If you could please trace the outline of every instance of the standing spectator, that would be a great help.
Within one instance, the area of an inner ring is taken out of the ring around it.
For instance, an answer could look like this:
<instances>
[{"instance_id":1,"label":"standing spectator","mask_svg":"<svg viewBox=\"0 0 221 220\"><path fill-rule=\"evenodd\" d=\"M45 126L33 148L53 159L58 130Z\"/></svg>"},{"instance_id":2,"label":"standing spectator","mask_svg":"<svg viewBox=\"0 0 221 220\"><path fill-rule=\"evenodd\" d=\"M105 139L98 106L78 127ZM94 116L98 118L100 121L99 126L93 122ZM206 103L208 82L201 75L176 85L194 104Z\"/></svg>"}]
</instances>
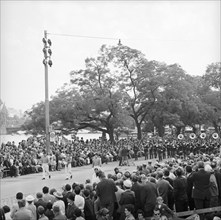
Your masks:
<instances>
[{"instance_id":1,"label":"standing spectator","mask_svg":"<svg viewBox=\"0 0 221 220\"><path fill-rule=\"evenodd\" d=\"M211 195L209 190L210 186L210 173L206 172L204 169L204 163L203 161L199 161L198 164L198 171L194 173L193 174L190 178L193 184L193 189L192 196L194 199L194 201L196 209L200 209L207 208L210 206L210 201ZM202 217L204 216L200 215L200 219L204 218Z\"/></svg>"},{"instance_id":2,"label":"standing spectator","mask_svg":"<svg viewBox=\"0 0 221 220\"><path fill-rule=\"evenodd\" d=\"M124 212L125 212L125 216L126 216L125 220L135 220L135 218L133 214L134 210L134 208L131 204L127 204L125 207Z\"/></svg>"},{"instance_id":3,"label":"standing spectator","mask_svg":"<svg viewBox=\"0 0 221 220\"><path fill-rule=\"evenodd\" d=\"M63 215L65 215L65 205L63 200L63 196L62 193L56 191L56 192L53 193L53 195L54 195L56 199L53 205L53 209L54 211L54 206L58 206L59 208L59 212Z\"/></svg>"},{"instance_id":4,"label":"standing spectator","mask_svg":"<svg viewBox=\"0 0 221 220\"><path fill-rule=\"evenodd\" d=\"M209 164L206 164L205 167L205 171L210 173L211 174L210 177L210 192L211 196L210 201L210 207L217 207L218 205L218 187L215 175L214 176L214 172L212 168Z\"/></svg>"},{"instance_id":5,"label":"standing spectator","mask_svg":"<svg viewBox=\"0 0 221 220\"><path fill-rule=\"evenodd\" d=\"M216 176L216 180L218 187L218 195L219 193L218 198L218 204L220 207L221 203L221 169L220 171L217 167L217 163L215 162L211 162L211 166L214 172L215 178Z\"/></svg>"},{"instance_id":6,"label":"standing spectator","mask_svg":"<svg viewBox=\"0 0 221 220\"><path fill-rule=\"evenodd\" d=\"M187 179L182 176L183 172L184 171L180 168L179 168L175 171L177 176L174 180L174 196L176 212L188 211L188 204L187 187Z\"/></svg>"},{"instance_id":7,"label":"standing spectator","mask_svg":"<svg viewBox=\"0 0 221 220\"><path fill-rule=\"evenodd\" d=\"M55 205L54 207L53 205L53 210L55 218L54 216L53 220L67 220L67 217L63 214L61 213L60 208L59 206Z\"/></svg>"},{"instance_id":8,"label":"standing spectator","mask_svg":"<svg viewBox=\"0 0 221 220\"><path fill-rule=\"evenodd\" d=\"M90 197L90 191L87 189L86 188L83 192L84 198L85 196L85 201L84 212L85 220L95 220L94 205Z\"/></svg>"},{"instance_id":9,"label":"standing spectator","mask_svg":"<svg viewBox=\"0 0 221 220\"><path fill-rule=\"evenodd\" d=\"M168 206L172 211L174 208L174 198L173 189L170 188L168 192ZM164 169L163 174L164 172L164 179L168 181L173 188L173 181L169 176L170 173L168 169Z\"/></svg>"},{"instance_id":10,"label":"standing spectator","mask_svg":"<svg viewBox=\"0 0 221 220\"><path fill-rule=\"evenodd\" d=\"M34 204L36 207L37 208L39 207L37 206L41 206L40 205L44 207L46 210L46 206L47 204L43 199L43 194L40 192L39 191L36 195L36 199L37 199L34 203Z\"/></svg>"},{"instance_id":11,"label":"standing spectator","mask_svg":"<svg viewBox=\"0 0 221 220\"><path fill-rule=\"evenodd\" d=\"M125 191L125 192L122 193L121 196L119 203L121 206L121 213L120 220L124 220L126 216L125 215L125 211L124 213L126 205L130 204L133 208L134 211L135 203L135 194L132 190L131 192L132 183L131 180L128 179L123 182L123 183Z\"/></svg>"},{"instance_id":12,"label":"standing spectator","mask_svg":"<svg viewBox=\"0 0 221 220\"><path fill-rule=\"evenodd\" d=\"M113 180L111 179L107 179L105 178L105 174L102 172L100 172L99 175L100 181L97 185L96 189L96 193L99 198L101 208L107 208L110 212L110 217L112 217L114 212L114 205L116 201L116 197L115 193L117 190L117 188Z\"/></svg>"},{"instance_id":13,"label":"standing spectator","mask_svg":"<svg viewBox=\"0 0 221 220\"><path fill-rule=\"evenodd\" d=\"M74 191L75 193L75 197L74 204L75 204L77 208L81 209L83 213L85 202L85 201L84 197L80 195L81 191L81 190L80 186L76 186Z\"/></svg>"},{"instance_id":14,"label":"standing spectator","mask_svg":"<svg viewBox=\"0 0 221 220\"><path fill-rule=\"evenodd\" d=\"M47 216L49 220L53 220L54 216L53 210L52 207L53 206L51 202L48 202L46 206L45 216L46 215Z\"/></svg>"},{"instance_id":15,"label":"standing spectator","mask_svg":"<svg viewBox=\"0 0 221 220\"><path fill-rule=\"evenodd\" d=\"M65 211L67 208L68 204L68 200L67 199L72 192L71 189L71 185L70 184L66 184L65 187L65 189L63 193L63 200L65 204Z\"/></svg>"},{"instance_id":16,"label":"standing spectator","mask_svg":"<svg viewBox=\"0 0 221 220\"><path fill-rule=\"evenodd\" d=\"M43 201L47 202L45 203L51 202L53 204L55 201L55 197L53 195L49 194L49 187L45 186L42 188L43 196Z\"/></svg>"},{"instance_id":17,"label":"standing spectator","mask_svg":"<svg viewBox=\"0 0 221 220\"><path fill-rule=\"evenodd\" d=\"M73 218L76 207L77 208L75 204L74 203L75 197L74 193L70 193L68 197L67 198L68 204L65 214L66 212L66 216L68 220L70 219L71 220Z\"/></svg>"},{"instance_id":18,"label":"standing spectator","mask_svg":"<svg viewBox=\"0 0 221 220\"><path fill-rule=\"evenodd\" d=\"M26 199L27 203L26 208L31 211L32 215L32 220L37 220L37 216L36 207L33 203L33 202L35 198L31 195L27 196Z\"/></svg>"},{"instance_id":19,"label":"standing spectator","mask_svg":"<svg viewBox=\"0 0 221 220\"><path fill-rule=\"evenodd\" d=\"M18 202L19 201L23 199L23 193L22 192L18 192L16 195L16 198L17 202L16 203L12 205L12 208L10 216L13 220L15 214L18 210L19 209Z\"/></svg>"},{"instance_id":20,"label":"standing spectator","mask_svg":"<svg viewBox=\"0 0 221 220\"><path fill-rule=\"evenodd\" d=\"M141 185L140 196L140 200L142 205L142 209L144 212L145 217L150 217L153 215L153 211L156 203L157 194L158 196L156 185L153 183L148 181L147 178L148 177L143 177L142 183Z\"/></svg>"},{"instance_id":21,"label":"standing spectator","mask_svg":"<svg viewBox=\"0 0 221 220\"><path fill-rule=\"evenodd\" d=\"M18 202L19 209L14 215L14 216L13 220L32 220L32 214L30 210L29 210L25 207L26 203L24 199L20 200Z\"/></svg>"},{"instance_id":22,"label":"standing spectator","mask_svg":"<svg viewBox=\"0 0 221 220\"><path fill-rule=\"evenodd\" d=\"M190 166L186 166L186 170L187 184L187 191L188 201L188 205L190 210L194 210L195 207L194 200L192 197L192 194L193 184L191 180L191 177L193 173L192 171L192 167Z\"/></svg>"},{"instance_id":23,"label":"standing spectator","mask_svg":"<svg viewBox=\"0 0 221 220\"><path fill-rule=\"evenodd\" d=\"M173 188L167 180L163 179L163 173L162 171L158 171L157 176L158 179L157 184L156 184L159 196L161 196L166 205L168 205L168 195L170 190L173 190Z\"/></svg>"},{"instance_id":24,"label":"standing spectator","mask_svg":"<svg viewBox=\"0 0 221 220\"><path fill-rule=\"evenodd\" d=\"M49 220L47 216L45 216L45 208L43 206L39 206L37 209L38 214L39 216L38 220Z\"/></svg>"}]
</instances>

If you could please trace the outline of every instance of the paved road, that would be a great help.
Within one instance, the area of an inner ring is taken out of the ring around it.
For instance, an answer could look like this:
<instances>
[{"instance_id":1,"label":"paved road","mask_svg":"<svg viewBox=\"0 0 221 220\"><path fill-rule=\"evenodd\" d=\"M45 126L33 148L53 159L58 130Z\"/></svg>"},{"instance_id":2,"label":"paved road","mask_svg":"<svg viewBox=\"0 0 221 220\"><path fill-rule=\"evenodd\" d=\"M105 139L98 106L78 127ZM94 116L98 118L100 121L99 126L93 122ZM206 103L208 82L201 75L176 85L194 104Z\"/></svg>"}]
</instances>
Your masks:
<instances>
[{"instance_id":1,"label":"paved road","mask_svg":"<svg viewBox=\"0 0 221 220\"><path fill-rule=\"evenodd\" d=\"M0 179L0 197L1 199L0 206L6 204L10 206L14 202L16 193L20 191L26 195L30 194L35 195L36 193L41 191L44 186L48 186L50 189L55 188L60 191L62 186L68 183L72 185L75 182L81 183L85 183L85 179L91 179L93 172L91 165L87 166L79 167L72 168L73 179L69 180L65 180L65 175L64 170L51 172L51 180L47 176L46 180L42 180L42 173L31 174L17 177L11 177ZM127 169L131 172L136 169L137 165L140 165L147 162L143 158L139 158L137 162L132 159L130 161L130 166L125 166L119 167L120 171L125 172ZM114 174L114 168L117 167L119 162L111 162L107 164L103 164L102 169L106 174L110 173ZM154 163L155 159L153 162Z\"/></svg>"}]
</instances>

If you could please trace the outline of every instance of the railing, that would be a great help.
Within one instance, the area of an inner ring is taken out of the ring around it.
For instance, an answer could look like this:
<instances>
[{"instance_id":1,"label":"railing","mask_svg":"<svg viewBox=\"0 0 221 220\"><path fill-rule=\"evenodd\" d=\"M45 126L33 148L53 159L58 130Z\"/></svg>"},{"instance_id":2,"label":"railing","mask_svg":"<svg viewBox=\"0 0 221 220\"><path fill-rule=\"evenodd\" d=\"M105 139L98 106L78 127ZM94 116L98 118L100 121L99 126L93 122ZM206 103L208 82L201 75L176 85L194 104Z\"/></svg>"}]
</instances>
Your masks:
<instances>
[{"instance_id":1,"label":"railing","mask_svg":"<svg viewBox=\"0 0 221 220\"><path fill-rule=\"evenodd\" d=\"M172 219L177 220L181 220L181 219L183 220L183 218L179 218L179 217L190 216L196 214L202 214L206 213L217 212L221 211L221 206L217 206L219 207L213 207L209 208L201 209L194 210L181 212L175 213L174 218Z\"/></svg>"}]
</instances>

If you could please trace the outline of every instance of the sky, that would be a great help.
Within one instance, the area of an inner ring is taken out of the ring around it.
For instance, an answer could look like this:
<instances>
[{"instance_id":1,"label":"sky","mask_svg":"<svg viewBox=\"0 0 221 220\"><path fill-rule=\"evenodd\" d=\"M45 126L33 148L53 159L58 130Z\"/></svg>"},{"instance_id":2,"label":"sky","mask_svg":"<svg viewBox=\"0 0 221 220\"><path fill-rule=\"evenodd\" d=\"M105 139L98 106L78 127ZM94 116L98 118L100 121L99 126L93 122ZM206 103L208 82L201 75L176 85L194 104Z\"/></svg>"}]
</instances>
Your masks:
<instances>
[{"instance_id":1,"label":"sky","mask_svg":"<svg viewBox=\"0 0 221 220\"><path fill-rule=\"evenodd\" d=\"M213 1L209 0L199 1L81 1L11 1L1 0L1 89L0 98L8 107L24 111L30 109L34 104L45 100L45 75L43 62L43 44L44 30L48 32L48 37L52 42L52 66L49 70L49 96L54 95L56 90L62 87L63 83L69 83L70 79L69 73L73 70L78 70L84 68L84 62L87 57L96 57L100 48L103 44L110 45L117 45L119 38L124 45L142 51L148 60L155 60L169 64L178 63L189 75L204 75L208 65L214 62L220 62L221 53L220 42L220 0ZM97 38L75 37L80 36L99 37ZM112 39L100 39L102 38L114 38ZM63 35L76 35L74 36L65 36Z\"/></svg>"}]
</instances>

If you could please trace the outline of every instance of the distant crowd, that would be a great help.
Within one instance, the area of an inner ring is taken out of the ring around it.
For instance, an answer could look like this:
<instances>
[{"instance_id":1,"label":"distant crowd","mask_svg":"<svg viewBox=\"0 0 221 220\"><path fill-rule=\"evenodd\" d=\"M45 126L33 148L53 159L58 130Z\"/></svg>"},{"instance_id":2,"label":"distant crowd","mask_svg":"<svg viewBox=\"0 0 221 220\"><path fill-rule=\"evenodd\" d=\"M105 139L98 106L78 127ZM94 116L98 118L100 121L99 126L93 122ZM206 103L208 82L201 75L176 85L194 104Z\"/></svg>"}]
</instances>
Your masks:
<instances>
[{"instance_id":1,"label":"distant crowd","mask_svg":"<svg viewBox=\"0 0 221 220\"><path fill-rule=\"evenodd\" d=\"M140 157L144 156L146 160L156 158L160 161L167 158L174 158L179 157L186 158L191 153L196 154L218 154L220 150L220 142L216 140L189 140L185 141L176 139L177 140L147 139L142 139L141 141L133 138L122 139L113 143L99 139L83 140L82 138L74 140L71 142L51 143L49 155L49 168L51 171L55 170L59 170L65 166L65 159L67 155L71 155L71 166L74 167L92 164L92 159L96 153L101 157L102 163L107 163L113 161L119 161L119 165L127 165L127 158L133 158L136 160ZM14 142L2 143L0 151L0 171L1 177L9 176L14 177L42 171L42 162L41 158L45 150L45 140L42 138L34 137L34 136L20 142L16 145Z\"/></svg>"},{"instance_id":2,"label":"distant crowd","mask_svg":"<svg viewBox=\"0 0 221 220\"><path fill-rule=\"evenodd\" d=\"M35 195L29 195L25 198L22 192L18 192L16 195L17 202L11 207L5 206L1 207L0 211L1 219L26 220L94 220L161 220L172 219L179 212L196 209L201 209L211 207L221 206L221 157L217 154L196 153L190 153L185 159L183 155L176 155L176 157L153 163L150 159L131 172L121 172L121 166L117 166L112 172L107 173L103 172L101 164L93 164L97 161L92 157L94 173L91 178L85 179L85 183L77 183L74 179L72 184L67 184L62 187L62 191L52 188L48 185L44 187ZM221 212L212 212L207 214L199 214L198 219L205 219L209 220L221 218Z\"/></svg>"}]
</instances>

